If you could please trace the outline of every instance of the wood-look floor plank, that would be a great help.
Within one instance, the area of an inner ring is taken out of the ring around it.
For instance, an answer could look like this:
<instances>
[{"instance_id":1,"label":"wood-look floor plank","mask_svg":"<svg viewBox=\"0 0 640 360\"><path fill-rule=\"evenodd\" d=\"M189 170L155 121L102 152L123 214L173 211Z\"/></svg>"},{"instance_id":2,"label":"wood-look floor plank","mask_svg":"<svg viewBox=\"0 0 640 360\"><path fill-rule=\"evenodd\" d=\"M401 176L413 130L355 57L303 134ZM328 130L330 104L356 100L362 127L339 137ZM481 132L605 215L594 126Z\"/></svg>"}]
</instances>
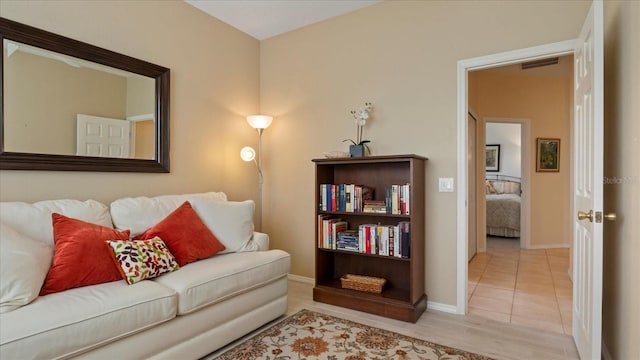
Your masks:
<instances>
[{"instance_id":1,"label":"wood-look floor plank","mask_svg":"<svg viewBox=\"0 0 640 360\"><path fill-rule=\"evenodd\" d=\"M312 296L312 284L289 279L288 304L287 316L305 308L314 311L391 331L432 342L492 357L496 359L531 360L541 359L548 360L556 360L579 359L572 337L568 335L542 331L536 329L492 320L480 317L456 315L431 310L427 310L415 324L392 319L313 301ZM206 359L213 359L218 355L267 327L272 326L269 324L206 357Z\"/></svg>"},{"instance_id":2,"label":"wood-look floor plank","mask_svg":"<svg viewBox=\"0 0 640 360\"><path fill-rule=\"evenodd\" d=\"M501 359L579 359L572 337L568 335L542 331L535 329L478 317L449 314L431 310L427 310L415 324L395 320L317 302L312 301L312 285L296 281L289 281L289 309L288 314L292 314L304 308L343 318L368 325L373 326L444 345Z\"/></svg>"}]
</instances>

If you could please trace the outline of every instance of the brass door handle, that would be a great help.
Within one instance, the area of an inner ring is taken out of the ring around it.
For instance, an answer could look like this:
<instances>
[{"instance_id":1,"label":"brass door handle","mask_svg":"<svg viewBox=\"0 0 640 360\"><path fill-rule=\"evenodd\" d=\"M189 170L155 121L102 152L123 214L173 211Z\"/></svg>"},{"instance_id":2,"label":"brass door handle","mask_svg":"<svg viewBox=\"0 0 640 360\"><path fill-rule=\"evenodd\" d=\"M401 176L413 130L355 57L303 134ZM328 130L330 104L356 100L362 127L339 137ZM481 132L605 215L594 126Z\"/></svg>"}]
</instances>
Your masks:
<instances>
[{"instance_id":1,"label":"brass door handle","mask_svg":"<svg viewBox=\"0 0 640 360\"><path fill-rule=\"evenodd\" d=\"M587 219L591 222L595 221L593 220L595 215L595 220L598 223L602 223L603 218L610 221L614 221L618 218L617 217L616 213L602 214L602 212L597 212L594 214L593 210L591 210L587 213L582 211L578 211L578 220L583 220Z\"/></svg>"},{"instance_id":2,"label":"brass door handle","mask_svg":"<svg viewBox=\"0 0 640 360\"><path fill-rule=\"evenodd\" d=\"M591 210L587 213L586 213L582 211L578 211L578 220L582 220L587 219L590 221L588 222L593 222L594 214L593 215L593 210Z\"/></svg>"}]
</instances>

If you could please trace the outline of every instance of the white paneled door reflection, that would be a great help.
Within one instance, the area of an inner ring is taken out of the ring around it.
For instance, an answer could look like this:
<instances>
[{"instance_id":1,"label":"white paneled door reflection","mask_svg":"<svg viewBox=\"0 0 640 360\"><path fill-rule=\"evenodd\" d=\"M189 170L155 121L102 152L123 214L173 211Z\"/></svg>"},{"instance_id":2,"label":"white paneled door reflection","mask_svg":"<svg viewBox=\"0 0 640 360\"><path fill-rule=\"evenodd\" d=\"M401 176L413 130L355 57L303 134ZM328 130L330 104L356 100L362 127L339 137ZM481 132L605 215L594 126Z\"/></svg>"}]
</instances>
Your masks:
<instances>
[{"instance_id":1,"label":"white paneled door reflection","mask_svg":"<svg viewBox=\"0 0 640 360\"><path fill-rule=\"evenodd\" d=\"M126 120L100 117L82 114L77 114L77 155L86 156L125 158L130 157L130 122Z\"/></svg>"}]
</instances>

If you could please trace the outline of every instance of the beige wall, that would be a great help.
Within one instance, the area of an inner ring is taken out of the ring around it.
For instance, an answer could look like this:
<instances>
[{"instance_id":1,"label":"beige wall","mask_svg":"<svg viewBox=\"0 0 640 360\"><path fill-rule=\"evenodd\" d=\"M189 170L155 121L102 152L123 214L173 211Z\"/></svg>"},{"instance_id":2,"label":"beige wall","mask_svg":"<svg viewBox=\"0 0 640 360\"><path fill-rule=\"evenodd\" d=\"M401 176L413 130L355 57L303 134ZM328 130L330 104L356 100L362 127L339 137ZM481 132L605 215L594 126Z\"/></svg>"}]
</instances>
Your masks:
<instances>
[{"instance_id":1,"label":"beige wall","mask_svg":"<svg viewBox=\"0 0 640 360\"><path fill-rule=\"evenodd\" d=\"M523 75L515 75L486 70L469 73L469 83L474 84L478 122L478 143L484 143L485 135L485 120L492 118L528 119L530 124L529 137L531 149L529 161L530 166L530 184L527 192L530 196L531 205L530 220L530 248L561 247L569 247L571 240L570 197L570 118L572 102L572 82L571 78L551 77L538 77ZM535 171L536 157L536 138L561 138L560 161L560 172L540 173ZM483 234L486 223L485 204L478 200L478 234ZM484 152L480 152L478 160L478 179L484 179ZM478 188L478 194L484 193L484 184L480 181ZM480 241L479 248L485 248L485 241Z\"/></svg>"},{"instance_id":2,"label":"beige wall","mask_svg":"<svg viewBox=\"0 0 640 360\"><path fill-rule=\"evenodd\" d=\"M171 133L171 174L158 174L70 172L0 171L0 201L33 201L58 198L95 199L108 202L123 196L151 195L224 190L233 199L255 198L257 193L257 176L255 168L241 161L238 154L241 147L248 144L256 146L256 132L247 125L244 116L259 111L259 41L213 18L181 1L4 1L0 2L0 16L50 31L166 67L171 69L170 129Z\"/></svg>"},{"instance_id":3,"label":"beige wall","mask_svg":"<svg viewBox=\"0 0 640 360\"><path fill-rule=\"evenodd\" d=\"M640 1L605 1L605 138L604 181L605 211L618 213L617 222L604 222L604 265L603 324L603 341L612 359L640 359L640 260L640 191L640 105Z\"/></svg>"},{"instance_id":4,"label":"beige wall","mask_svg":"<svg viewBox=\"0 0 640 360\"><path fill-rule=\"evenodd\" d=\"M135 158L142 159L155 159L155 122L152 120L146 120L144 121L138 121L133 123L135 130Z\"/></svg>"},{"instance_id":5,"label":"beige wall","mask_svg":"<svg viewBox=\"0 0 640 360\"><path fill-rule=\"evenodd\" d=\"M5 105L4 110L5 150L14 152L43 153L70 155L76 155L76 121L78 113L120 119L125 118L126 108L126 78L87 68L78 68L70 66L63 62L16 50L8 59L5 55L4 73Z\"/></svg>"},{"instance_id":6,"label":"beige wall","mask_svg":"<svg viewBox=\"0 0 640 360\"><path fill-rule=\"evenodd\" d=\"M126 115L127 117L151 114L155 114L155 81L153 78L141 76L132 76L127 78L126 83L126 95L127 99L126 104Z\"/></svg>"},{"instance_id":7,"label":"beige wall","mask_svg":"<svg viewBox=\"0 0 640 360\"><path fill-rule=\"evenodd\" d=\"M0 201L33 201L66 197L109 201L122 196L224 190L236 199L255 198L255 168L238 160L238 149L245 144L256 145L255 131L247 127L242 115L260 111L277 116L265 135L265 230L271 234L273 246L293 253L293 273L313 277L313 167L309 159L321 156L322 151L347 148L340 140L354 135L348 111L370 100L376 105L375 117L364 131L376 154L415 153L428 156L426 237L427 291L431 301L455 304L455 195L436 193L437 176L455 176L456 150L456 60L568 39L576 37L590 3L584 2L387 2L260 43L179 1L147 1L37 2L0 0L0 15L171 68L171 174L95 173L0 171ZM637 158L640 111L636 100L640 97L638 59L640 9L637 2L609 1L605 3L606 27L606 176L628 180L605 186L606 208L619 213L621 220L605 227L604 342L615 359L640 358L638 319L639 290L638 227L640 172Z\"/></svg>"},{"instance_id":8,"label":"beige wall","mask_svg":"<svg viewBox=\"0 0 640 360\"><path fill-rule=\"evenodd\" d=\"M261 42L261 111L276 116L273 125L265 133L265 230L272 235L274 246L292 253L292 273L304 276L314 277L314 169L310 159L320 157L323 151L347 149L342 139L353 137L355 131L349 111L370 100L375 107L372 120L366 125L364 138L371 140L373 155L414 153L428 157L426 183L425 249L426 253L426 290L430 301L454 305L456 300L456 193L437 193L437 177L456 177L456 143L457 139L456 102L457 60L576 38L590 4L582 1L551 2L527 1L510 2L388 1Z\"/></svg>"}]
</instances>

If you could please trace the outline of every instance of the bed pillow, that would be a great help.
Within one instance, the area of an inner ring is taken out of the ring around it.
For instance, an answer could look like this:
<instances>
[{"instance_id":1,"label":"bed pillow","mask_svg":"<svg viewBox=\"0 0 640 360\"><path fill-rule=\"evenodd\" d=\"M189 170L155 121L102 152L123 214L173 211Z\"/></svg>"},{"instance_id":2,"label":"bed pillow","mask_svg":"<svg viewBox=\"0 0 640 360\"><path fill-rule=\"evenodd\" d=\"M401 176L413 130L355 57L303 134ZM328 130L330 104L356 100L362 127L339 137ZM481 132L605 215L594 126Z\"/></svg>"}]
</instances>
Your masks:
<instances>
[{"instance_id":1,"label":"bed pillow","mask_svg":"<svg viewBox=\"0 0 640 360\"><path fill-rule=\"evenodd\" d=\"M253 219L255 205L252 200L237 202L230 201L222 202L205 202L197 199L193 201L193 206L195 210L200 216L205 224L211 231L224 245L226 249L222 253L249 251L256 251L260 249L252 240L254 228Z\"/></svg>"},{"instance_id":2,"label":"bed pillow","mask_svg":"<svg viewBox=\"0 0 640 360\"><path fill-rule=\"evenodd\" d=\"M516 182L512 182L511 181L507 182L504 182L503 189L504 193L507 194L515 194L520 195L520 184Z\"/></svg>"},{"instance_id":3,"label":"bed pillow","mask_svg":"<svg viewBox=\"0 0 640 360\"><path fill-rule=\"evenodd\" d=\"M111 257L109 249L103 244L107 240L129 240L129 231L120 231L107 227L67 217L57 213L52 213L54 244L54 250L53 263L47 274L44 284L39 295L45 295L73 288L121 280L121 276Z\"/></svg>"},{"instance_id":4,"label":"bed pillow","mask_svg":"<svg viewBox=\"0 0 640 360\"><path fill-rule=\"evenodd\" d=\"M206 226L188 201L187 201L158 223L141 234L135 237L136 240L145 240L157 237L161 238L165 243L178 262L179 266L183 266L189 263L212 256L224 250L225 246Z\"/></svg>"},{"instance_id":5,"label":"bed pillow","mask_svg":"<svg viewBox=\"0 0 640 360\"><path fill-rule=\"evenodd\" d=\"M175 258L171 253L164 242L158 236L152 239L146 240L107 240L106 242L109 247L110 253L124 280L129 284L133 284L142 280L153 278L165 273L178 270L179 266Z\"/></svg>"},{"instance_id":6,"label":"bed pillow","mask_svg":"<svg viewBox=\"0 0 640 360\"><path fill-rule=\"evenodd\" d=\"M53 249L49 246L34 240L16 231L8 225L0 222L0 272L2 276L0 283L0 313L12 311L31 302L37 298L50 266L53 255Z\"/></svg>"},{"instance_id":7,"label":"bed pillow","mask_svg":"<svg viewBox=\"0 0 640 360\"><path fill-rule=\"evenodd\" d=\"M504 192L504 182L502 181L492 181L492 186L495 190L495 194L503 194Z\"/></svg>"},{"instance_id":8,"label":"bed pillow","mask_svg":"<svg viewBox=\"0 0 640 360\"><path fill-rule=\"evenodd\" d=\"M486 181L485 189L485 193L488 194L496 194L496 190L493 185L493 182L489 181Z\"/></svg>"}]
</instances>

